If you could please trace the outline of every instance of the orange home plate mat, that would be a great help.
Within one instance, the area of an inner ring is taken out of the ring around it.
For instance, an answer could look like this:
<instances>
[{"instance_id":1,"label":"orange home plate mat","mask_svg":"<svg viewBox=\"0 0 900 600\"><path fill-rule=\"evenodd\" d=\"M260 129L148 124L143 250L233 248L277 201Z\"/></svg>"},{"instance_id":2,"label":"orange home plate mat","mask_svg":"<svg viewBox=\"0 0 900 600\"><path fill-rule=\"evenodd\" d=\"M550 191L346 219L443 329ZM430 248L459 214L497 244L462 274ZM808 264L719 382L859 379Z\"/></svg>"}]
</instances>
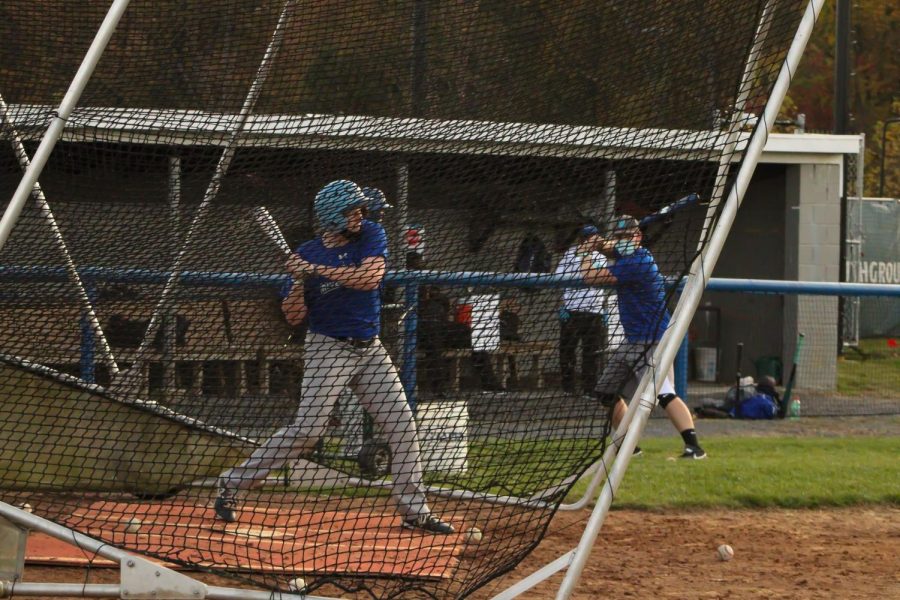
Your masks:
<instances>
[{"instance_id":1,"label":"orange home plate mat","mask_svg":"<svg viewBox=\"0 0 900 600\"><path fill-rule=\"evenodd\" d=\"M59 517L58 522L89 536L125 550L153 556L162 562L216 569L292 574L341 574L419 578L451 578L465 547L464 534L437 535L401 528L399 516L348 510L331 510L315 512L294 507L255 507L250 503L242 505L237 523L226 523L214 519L211 506L194 504L188 498L149 503L97 502L77 508L68 516ZM110 567L116 564L70 544L39 533L31 533L26 548L26 560L33 563L101 566ZM131 519L138 519L141 523L128 526Z\"/></svg>"}]
</instances>

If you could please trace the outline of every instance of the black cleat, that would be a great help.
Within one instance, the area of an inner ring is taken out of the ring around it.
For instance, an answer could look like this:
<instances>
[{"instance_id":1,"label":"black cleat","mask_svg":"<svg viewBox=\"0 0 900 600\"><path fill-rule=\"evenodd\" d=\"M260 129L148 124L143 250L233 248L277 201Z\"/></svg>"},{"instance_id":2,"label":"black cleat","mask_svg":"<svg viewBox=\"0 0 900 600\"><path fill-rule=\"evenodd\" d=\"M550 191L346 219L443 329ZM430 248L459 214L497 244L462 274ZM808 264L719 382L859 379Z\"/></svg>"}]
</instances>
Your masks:
<instances>
[{"instance_id":1,"label":"black cleat","mask_svg":"<svg viewBox=\"0 0 900 600\"><path fill-rule=\"evenodd\" d=\"M236 522L237 518L235 512L237 505L236 499L232 496L224 493L220 493L214 504L215 515L217 519L230 523Z\"/></svg>"},{"instance_id":2,"label":"black cleat","mask_svg":"<svg viewBox=\"0 0 900 600\"><path fill-rule=\"evenodd\" d=\"M707 458L707 454L701 447L697 446L692 446L688 445L690 446L686 446L680 458L686 459L699 460Z\"/></svg>"},{"instance_id":3,"label":"black cleat","mask_svg":"<svg viewBox=\"0 0 900 600\"><path fill-rule=\"evenodd\" d=\"M454 527L448 523L443 522L437 517L432 514L427 514L403 520L402 527L413 530L422 530L432 533L447 534L451 534L455 532Z\"/></svg>"},{"instance_id":4,"label":"black cleat","mask_svg":"<svg viewBox=\"0 0 900 600\"><path fill-rule=\"evenodd\" d=\"M633 456L640 456L644 453L643 452L641 448L642 447L636 446L633 451Z\"/></svg>"}]
</instances>

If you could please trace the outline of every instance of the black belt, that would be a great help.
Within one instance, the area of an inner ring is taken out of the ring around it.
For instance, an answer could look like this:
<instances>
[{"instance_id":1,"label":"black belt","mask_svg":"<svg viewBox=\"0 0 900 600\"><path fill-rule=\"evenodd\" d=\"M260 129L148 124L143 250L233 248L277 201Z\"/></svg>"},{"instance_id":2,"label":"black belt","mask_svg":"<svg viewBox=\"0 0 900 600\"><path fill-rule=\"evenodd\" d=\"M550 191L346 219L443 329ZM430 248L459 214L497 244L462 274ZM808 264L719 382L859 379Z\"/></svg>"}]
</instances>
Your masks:
<instances>
[{"instance_id":1,"label":"black belt","mask_svg":"<svg viewBox=\"0 0 900 600\"><path fill-rule=\"evenodd\" d=\"M355 348L362 349L370 347L376 339L376 337L366 338L355 338L343 336L335 336L333 339L340 341L349 345Z\"/></svg>"}]
</instances>

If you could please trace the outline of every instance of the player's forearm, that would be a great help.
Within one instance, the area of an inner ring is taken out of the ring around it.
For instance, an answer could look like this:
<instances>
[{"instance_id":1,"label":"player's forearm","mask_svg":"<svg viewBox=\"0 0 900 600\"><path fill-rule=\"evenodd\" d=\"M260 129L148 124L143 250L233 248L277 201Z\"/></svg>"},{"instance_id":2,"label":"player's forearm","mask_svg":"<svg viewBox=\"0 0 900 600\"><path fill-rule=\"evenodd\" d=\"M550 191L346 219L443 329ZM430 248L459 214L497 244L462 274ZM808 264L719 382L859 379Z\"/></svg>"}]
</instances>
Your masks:
<instances>
[{"instance_id":1,"label":"player's forearm","mask_svg":"<svg viewBox=\"0 0 900 600\"><path fill-rule=\"evenodd\" d=\"M286 263L286 269L296 278L302 278L309 275L316 276L321 276L350 288L363 291L369 291L378 289L384 276L386 270L384 257L374 256L364 259L360 265L350 266L331 267L308 262L296 254L293 254Z\"/></svg>"},{"instance_id":2,"label":"player's forearm","mask_svg":"<svg viewBox=\"0 0 900 600\"><path fill-rule=\"evenodd\" d=\"M384 276L384 269L365 264L357 267L331 267L317 266L314 271L315 274L339 283L350 288L363 291L370 291L378 288Z\"/></svg>"},{"instance_id":3,"label":"player's forearm","mask_svg":"<svg viewBox=\"0 0 900 600\"><path fill-rule=\"evenodd\" d=\"M590 285L613 285L617 282L615 276L606 268L598 268L594 266L594 261L592 256L588 254L581 259L580 272L584 281Z\"/></svg>"},{"instance_id":4,"label":"player's forearm","mask_svg":"<svg viewBox=\"0 0 900 600\"><path fill-rule=\"evenodd\" d=\"M282 311L288 324L294 326L298 326L307 318L308 309L305 303L305 298L302 284L298 282L292 291L282 302Z\"/></svg>"}]
</instances>

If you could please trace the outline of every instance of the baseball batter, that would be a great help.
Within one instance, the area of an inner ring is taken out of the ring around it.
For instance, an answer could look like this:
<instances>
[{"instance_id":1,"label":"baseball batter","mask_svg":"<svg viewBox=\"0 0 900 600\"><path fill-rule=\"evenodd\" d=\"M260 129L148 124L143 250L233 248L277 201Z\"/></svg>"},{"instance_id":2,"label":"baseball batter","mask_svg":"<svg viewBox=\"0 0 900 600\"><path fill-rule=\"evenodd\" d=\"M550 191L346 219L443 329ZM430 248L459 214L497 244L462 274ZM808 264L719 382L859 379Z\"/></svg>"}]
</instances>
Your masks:
<instances>
[{"instance_id":1,"label":"baseball batter","mask_svg":"<svg viewBox=\"0 0 900 600\"><path fill-rule=\"evenodd\" d=\"M665 305L665 283L652 255L642 244L643 236L637 220L624 214L616 220L611 240L596 236L586 239L578 249L582 255L581 272L587 283L597 285L615 285L619 320L624 336L611 335L612 339L623 339L621 343L611 348L607 364L597 383L596 393L601 402L613 409L612 423L617 428L627 410L621 396L630 398L634 393L654 351L668 326L670 316ZM657 398L660 406L665 409L670 420L679 432L685 444L682 459L704 459L707 453L700 447L691 412L682 400L676 395L668 374ZM590 256L596 250L606 257L607 261L596 261Z\"/></svg>"},{"instance_id":2,"label":"baseball batter","mask_svg":"<svg viewBox=\"0 0 900 600\"><path fill-rule=\"evenodd\" d=\"M393 493L404 527L438 533L453 533L455 528L431 514L424 495L416 426L396 369L379 339L382 283L386 268L387 239L383 226L362 218L367 199L355 183L340 179L326 185L317 193L314 208L322 234L300 246L288 259L286 267L296 281L282 304L284 315L292 326L309 319L305 343L305 362L299 407L293 423L279 430L256 450L244 463L221 474L219 480L219 494L214 507L217 518L230 522L236 521L236 492L259 483L273 470L308 453L326 430L329 416L343 389L348 385L367 411L381 428L392 451Z\"/></svg>"}]
</instances>

